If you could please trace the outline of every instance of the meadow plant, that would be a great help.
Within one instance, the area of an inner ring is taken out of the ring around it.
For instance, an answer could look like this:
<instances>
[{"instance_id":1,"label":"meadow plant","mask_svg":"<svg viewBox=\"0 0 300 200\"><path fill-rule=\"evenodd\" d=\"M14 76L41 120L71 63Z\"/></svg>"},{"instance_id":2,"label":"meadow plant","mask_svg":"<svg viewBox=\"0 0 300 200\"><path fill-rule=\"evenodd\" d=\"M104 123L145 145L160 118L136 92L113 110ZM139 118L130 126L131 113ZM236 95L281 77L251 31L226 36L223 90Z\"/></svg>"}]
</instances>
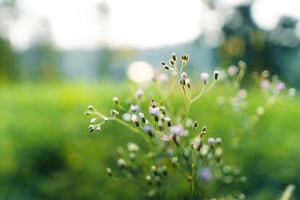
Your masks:
<instances>
[{"instance_id":1,"label":"meadow plant","mask_svg":"<svg viewBox=\"0 0 300 200\"><path fill-rule=\"evenodd\" d=\"M248 107L247 96L247 90L241 87L241 82L246 70L246 64L241 62L236 66L230 66L227 71L223 70L217 70L212 73L202 72L196 81L192 83L191 76L187 72L189 58L188 54L182 54L179 58L173 53L170 58L169 62L162 61L160 70L156 72L151 83L137 86L134 92L126 99L112 97L113 108L109 114L100 113L94 106L89 106L85 114L92 117L88 128L89 132L99 132L104 124L111 122L115 122L127 128L133 133L142 138L145 143L139 146L133 142L128 142L126 146L117 148L117 157L114 165L108 166L106 170L109 177L118 177L126 180L130 179L135 181L145 190L144 195L150 197L164 199L168 198L176 185L186 185L186 190L180 197L186 199L245 199L245 195L239 191L238 186L247 180L241 173L238 167L226 163L223 158L222 137L211 137L208 127L190 116L190 112L194 103L207 93L219 82L224 86L229 88L230 96L218 96L216 106L223 107L227 106L240 115L245 115L245 128L250 129L270 106L274 103L285 88L285 84L276 77L271 78L267 71L254 75L254 79L260 86L263 93L266 97L266 102L262 105L258 106L254 114L245 114ZM208 185L212 185L217 189L213 193L205 191ZM172 101L178 94L182 100L178 105ZM173 182L181 176L182 183ZM290 88L289 93L293 95L295 90ZM231 187L230 191L225 189Z\"/></svg>"}]
</instances>

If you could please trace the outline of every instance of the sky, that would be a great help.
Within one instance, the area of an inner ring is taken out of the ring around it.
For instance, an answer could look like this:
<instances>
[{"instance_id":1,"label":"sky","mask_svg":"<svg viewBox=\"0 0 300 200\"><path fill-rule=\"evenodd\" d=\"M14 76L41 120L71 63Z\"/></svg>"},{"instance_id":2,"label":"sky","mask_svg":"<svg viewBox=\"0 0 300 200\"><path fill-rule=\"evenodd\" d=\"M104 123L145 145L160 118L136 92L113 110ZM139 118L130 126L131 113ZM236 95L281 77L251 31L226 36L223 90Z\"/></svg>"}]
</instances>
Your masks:
<instances>
[{"instance_id":1,"label":"sky","mask_svg":"<svg viewBox=\"0 0 300 200\"><path fill-rule=\"evenodd\" d=\"M29 47L31 43L42 35L47 35L59 49L90 49L105 45L116 47L150 48L176 44L189 41L195 38L200 34L206 31L213 33L218 31L224 20L221 14L209 10L202 0L94 0L18 0L18 6L20 13L19 18L11 23L8 34L11 41L14 46L19 49L25 49ZM268 29L272 29L276 24L280 16L288 14L300 19L300 0L255 0L252 9L252 14L254 19L261 28ZM220 6L220 10L227 11L233 6L240 3L247 2L247 0L217 0Z\"/></svg>"}]
</instances>

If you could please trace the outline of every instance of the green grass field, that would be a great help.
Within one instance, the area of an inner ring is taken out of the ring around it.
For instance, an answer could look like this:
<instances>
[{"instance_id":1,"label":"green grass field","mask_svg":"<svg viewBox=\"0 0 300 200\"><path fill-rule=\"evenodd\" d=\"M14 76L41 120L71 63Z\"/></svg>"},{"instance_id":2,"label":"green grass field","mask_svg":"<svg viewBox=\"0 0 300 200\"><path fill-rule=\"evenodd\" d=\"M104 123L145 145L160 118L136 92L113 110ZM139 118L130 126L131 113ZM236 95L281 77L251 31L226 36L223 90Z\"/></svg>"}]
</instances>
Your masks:
<instances>
[{"instance_id":1,"label":"green grass field","mask_svg":"<svg viewBox=\"0 0 300 200\"><path fill-rule=\"evenodd\" d=\"M116 95L123 97L128 93L122 86L105 83L96 83L92 86L82 85L61 84L43 85L9 85L0 87L0 199L134 199L140 199L144 197L139 186L132 183L124 183L108 177L105 170L106 166L114 162L116 146L132 141L142 144L142 142L127 130L115 124L105 125L101 134L91 134L87 132L88 118L82 114L91 103L104 112L108 112L113 105L111 99ZM221 88L216 88L193 106L192 115L203 125L207 126L211 135L223 137L225 146L225 161L232 162L241 168L243 174L248 177L247 183L241 187L249 199L262 200L277 198L290 182L296 185L295 198L300 199L300 155L300 136L299 132L300 106L300 98L297 96L293 98L286 98L275 104L250 131L245 132L241 125L241 119L227 109L219 109L215 105L217 95L224 93ZM251 91L249 98L251 103L258 106L263 99L257 98L256 91ZM243 144L239 151L233 148L236 143ZM241 141L236 141L235 134L243 134ZM180 192L182 186L180 182L173 195ZM180 100L175 99L176 103L180 103Z\"/></svg>"}]
</instances>

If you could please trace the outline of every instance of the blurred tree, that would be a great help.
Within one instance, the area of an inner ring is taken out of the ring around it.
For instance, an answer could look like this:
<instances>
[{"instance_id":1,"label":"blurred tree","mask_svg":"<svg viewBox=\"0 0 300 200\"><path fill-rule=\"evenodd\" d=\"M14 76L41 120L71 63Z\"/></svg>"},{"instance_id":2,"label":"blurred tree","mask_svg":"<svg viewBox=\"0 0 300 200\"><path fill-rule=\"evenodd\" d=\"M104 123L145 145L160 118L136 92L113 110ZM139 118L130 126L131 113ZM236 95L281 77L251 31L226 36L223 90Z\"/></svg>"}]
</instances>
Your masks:
<instances>
[{"instance_id":1,"label":"blurred tree","mask_svg":"<svg viewBox=\"0 0 300 200\"><path fill-rule=\"evenodd\" d=\"M16 80L18 77L18 72L17 68L16 55L12 48L10 43L6 38L6 30L7 30L6 26L8 21L15 17L16 11L16 1L14 0L0 0L0 82L12 80Z\"/></svg>"},{"instance_id":2,"label":"blurred tree","mask_svg":"<svg viewBox=\"0 0 300 200\"><path fill-rule=\"evenodd\" d=\"M299 52L299 39L297 38L296 31L297 20L290 17L282 17L275 29L269 31L265 31L259 28L254 22L250 12L251 4L247 5L243 5L236 7L232 16L228 18L222 29L224 34L224 42L219 49L219 58L223 66L227 66L240 60L244 60L248 65L250 70L254 71L266 69L278 74L284 75L283 71L293 62L289 62L291 58L297 58L296 54Z\"/></svg>"},{"instance_id":3,"label":"blurred tree","mask_svg":"<svg viewBox=\"0 0 300 200\"><path fill-rule=\"evenodd\" d=\"M59 79L60 75L58 68L58 53L52 41L51 28L49 21L46 19L41 19L38 24L34 34L32 37L32 45L24 52L20 53L20 57L22 62L23 75L31 80L39 81L43 80L50 81Z\"/></svg>"}]
</instances>

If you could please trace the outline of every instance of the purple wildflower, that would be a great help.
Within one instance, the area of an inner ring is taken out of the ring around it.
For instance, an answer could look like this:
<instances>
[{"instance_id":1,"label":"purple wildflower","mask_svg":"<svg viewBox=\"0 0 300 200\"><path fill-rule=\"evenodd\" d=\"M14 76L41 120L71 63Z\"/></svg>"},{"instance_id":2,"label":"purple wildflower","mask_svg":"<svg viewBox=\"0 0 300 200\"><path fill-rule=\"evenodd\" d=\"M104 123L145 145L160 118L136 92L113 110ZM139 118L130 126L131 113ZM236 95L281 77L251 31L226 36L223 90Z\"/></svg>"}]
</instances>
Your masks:
<instances>
[{"instance_id":1,"label":"purple wildflower","mask_svg":"<svg viewBox=\"0 0 300 200\"><path fill-rule=\"evenodd\" d=\"M209 168L202 168L201 169L200 168L198 172L198 176L202 181L206 182L209 182L211 180L212 176L211 172Z\"/></svg>"}]
</instances>

